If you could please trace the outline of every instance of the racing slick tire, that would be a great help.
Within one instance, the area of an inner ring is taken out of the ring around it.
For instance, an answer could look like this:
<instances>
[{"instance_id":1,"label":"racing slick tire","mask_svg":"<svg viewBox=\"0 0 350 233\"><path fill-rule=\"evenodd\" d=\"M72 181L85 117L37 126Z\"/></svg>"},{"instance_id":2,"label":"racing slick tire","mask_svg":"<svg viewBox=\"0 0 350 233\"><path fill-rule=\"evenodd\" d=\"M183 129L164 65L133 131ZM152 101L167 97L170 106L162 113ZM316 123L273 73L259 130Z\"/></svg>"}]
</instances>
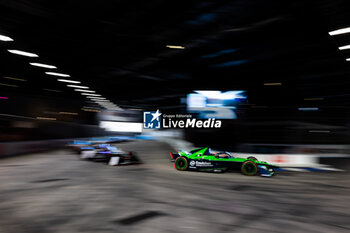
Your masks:
<instances>
[{"instance_id":1,"label":"racing slick tire","mask_svg":"<svg viewBox=\"0 0 350 233\"><path fill-rule=\"evenodd\" d=\"M257 161L259 160L257 158L253 156L249 156L248 158L247 156L247 159L251 159Z\"/></svg>"},{"instance_id":2,"label":"racing slick tire","mask_svg":"<svg viewBox=\"0 0 350 233\"><path fill-rule=\"evenodd\" d=\"M246 161L242 164L241 168L241 172L245 175L249 176L253 176L257 174L258 172L258 166L252 161L248 161L250 160Z\"/></svg>"},{"instance_id":3,"label":"racing slick tire","mask_svg":"<svg viewBox=\"0 0 350 233\"><path fill-rule=\"evenodd\" d=\"M177 170L182 171L183 171L187 170L189 165L188 160L187 158L181 156L181 157L176 158L175 163L174 161L174 166Z\"/></svg>"}]
</instances>

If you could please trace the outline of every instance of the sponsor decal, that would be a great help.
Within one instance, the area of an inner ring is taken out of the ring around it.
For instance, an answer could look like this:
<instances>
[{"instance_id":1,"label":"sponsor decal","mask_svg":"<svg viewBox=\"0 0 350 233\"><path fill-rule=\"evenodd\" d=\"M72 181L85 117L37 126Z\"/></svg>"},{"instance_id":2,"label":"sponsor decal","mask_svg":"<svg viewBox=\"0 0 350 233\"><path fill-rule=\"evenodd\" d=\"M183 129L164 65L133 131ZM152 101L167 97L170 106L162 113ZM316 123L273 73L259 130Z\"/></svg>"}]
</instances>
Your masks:
<instances>
[{"instance_id":1,"label":"sponsor decal","mask_svg":"<svg viewBox=\"0 0 350 233\"><path fill-rule=\"evenodd\" d=\"M160 111L158 110L155 112L144 112L143 115L143 124L145 129L157 129L161 128L161 117L162 113L158 112Z\"/></svg>"},{"instance_id":2,"label":"sponsor decal","mask_svg":"<svg viewBox=\"0 0 350 233\"><path fill-rule=\"evenodd\" d=\"M206 162L196 161L196 166L199 167L211 167L214 165L210 162Z\"/></svg>"},{"instance_id":3,"label":"sponsor decal","mask_svg":"<svg viewBox=\"0 0 350 233\"><path fill-rule=\"evenodd\" d=\"M189 164L191 168L200 167L213 167L214 165L210 162L203 161L199 161L191 160Z\"/></svg>"}]
</instances>

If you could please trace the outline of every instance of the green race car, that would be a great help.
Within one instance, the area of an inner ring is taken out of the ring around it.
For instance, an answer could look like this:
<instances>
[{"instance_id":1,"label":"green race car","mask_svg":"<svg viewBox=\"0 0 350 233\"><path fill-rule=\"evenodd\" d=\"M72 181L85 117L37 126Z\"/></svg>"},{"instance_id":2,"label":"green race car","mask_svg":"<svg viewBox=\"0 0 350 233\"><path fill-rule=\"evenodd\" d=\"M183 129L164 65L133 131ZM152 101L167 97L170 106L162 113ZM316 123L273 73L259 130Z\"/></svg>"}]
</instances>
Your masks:
<instances>
[{"instance_id":1,"label":"green race car","mask_svg":"<svg viewBox=\"0 0 350 233\"><path fill-rule=\"evenodd\" d=\"M212 153L210 147L203 147L205 148L196 149L189 152L184 151L180 150L175 153L170 152L171 160L174 164L175 168L180 171L191 170L203 171L224 172L230 170L240 170L244 175L251 176L257 175L270 177L275 174L274 168L277 168L277 166L261 161L254 157L242 158L234 157L231 153L227 152L222 152Z\"/></svg>"}]
</instances>

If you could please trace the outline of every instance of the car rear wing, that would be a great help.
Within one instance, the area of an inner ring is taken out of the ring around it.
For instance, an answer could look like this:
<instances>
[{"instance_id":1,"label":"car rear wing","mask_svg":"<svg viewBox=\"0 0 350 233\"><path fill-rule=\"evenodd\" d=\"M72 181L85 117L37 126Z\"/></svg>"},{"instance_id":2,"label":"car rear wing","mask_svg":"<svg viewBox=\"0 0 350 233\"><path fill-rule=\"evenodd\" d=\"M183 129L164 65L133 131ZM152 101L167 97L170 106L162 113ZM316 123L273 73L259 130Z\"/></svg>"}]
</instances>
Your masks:
<instances>
[{"instance_id":1,"label":"car rear wing","mask_svg":"<svg viewBox=\"0 0 350 233\"><path fill-rule=\"evenodd\" d=\"M180 155L177 153L173 153L171 152L169 153L171 158L171 162L175 162L176 158L178 158Z\"/></svg>"}]
</instances>

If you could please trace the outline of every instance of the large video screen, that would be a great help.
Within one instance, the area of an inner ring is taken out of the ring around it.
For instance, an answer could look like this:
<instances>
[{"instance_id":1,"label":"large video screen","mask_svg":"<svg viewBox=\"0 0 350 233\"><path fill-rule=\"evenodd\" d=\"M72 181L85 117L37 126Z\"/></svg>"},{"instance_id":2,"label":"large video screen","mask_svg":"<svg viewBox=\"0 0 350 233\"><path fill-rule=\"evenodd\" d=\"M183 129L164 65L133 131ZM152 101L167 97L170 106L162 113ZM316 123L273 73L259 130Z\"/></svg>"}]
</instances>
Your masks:
<instances>
[{"instance_id":1,"label":"large video screen","mask_svg":"<svg viewBox=\"0 0 350 233\"><path fill-rule=\"evenodd\" d=\"M241 90L233 91L228 91L224 92L220 91L206 90L201 91L199 90L187 95L187 112L195 114L197 118L206 119L210 118L223 119L237 119L237 115L235 111L239 105L247 103L247 95L246 91Z\"/></svg>"}]
</instances>

